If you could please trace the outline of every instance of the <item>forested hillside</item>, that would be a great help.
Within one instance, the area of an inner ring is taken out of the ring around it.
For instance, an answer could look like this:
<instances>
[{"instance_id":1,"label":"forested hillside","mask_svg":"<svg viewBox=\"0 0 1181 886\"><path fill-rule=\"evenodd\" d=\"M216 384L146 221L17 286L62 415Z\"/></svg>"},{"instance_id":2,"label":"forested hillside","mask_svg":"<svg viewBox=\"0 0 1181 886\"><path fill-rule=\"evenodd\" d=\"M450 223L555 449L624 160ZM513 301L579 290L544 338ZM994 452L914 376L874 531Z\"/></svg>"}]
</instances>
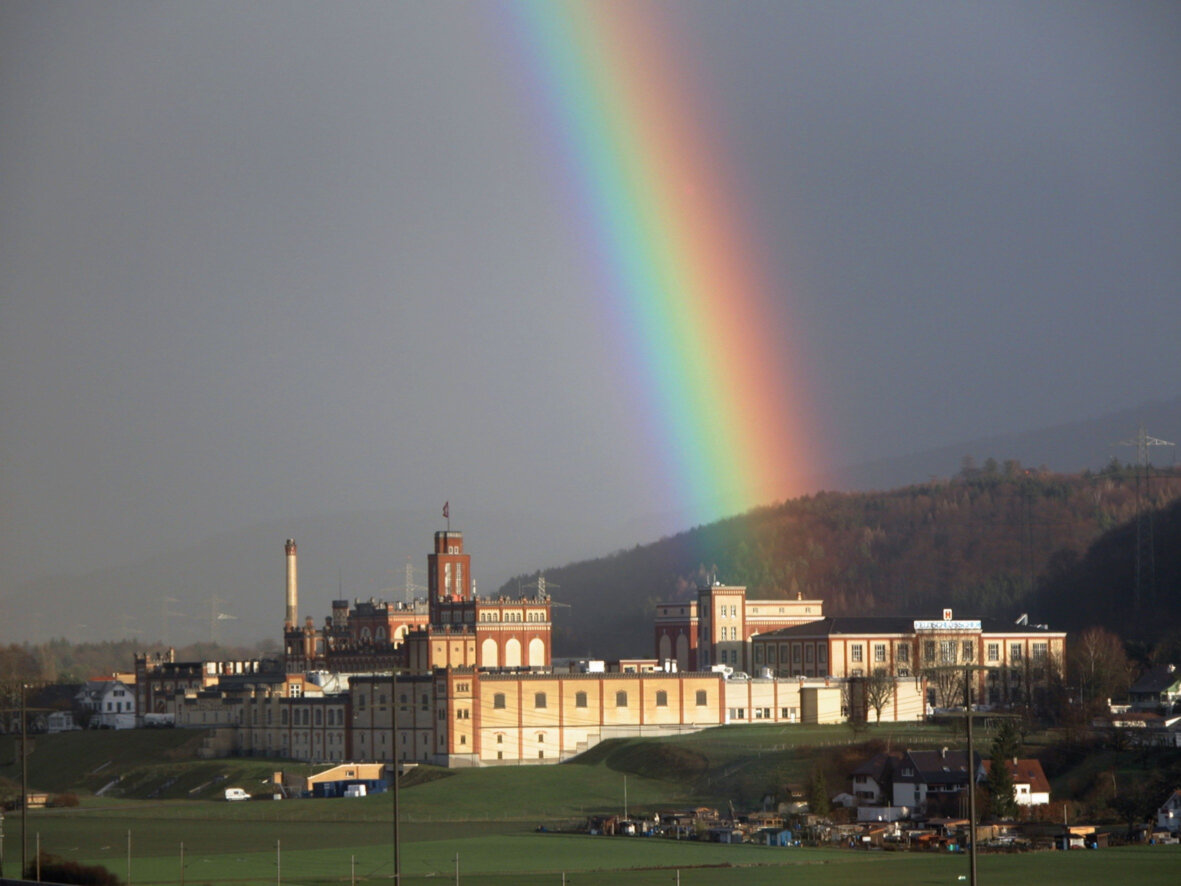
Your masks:
<instances>
[{"instance_id":1,"label":"forested hillside","mask_svg":"<svg viewBox=\"0 0 1181 886\"><path fill-rule=\"evenodd\" d=\"M1146 650L1157 644L1172 650L1181 649L1181 500L1177 500L1152 513L1138 526L1134 519L1101 536L1081 557L1065 554L1055 559L1038 588L1032 606L1067 630L1078 630L1099 624ZM1135 581L1138 567L1142 580ZM1137 549L1142 553L1137 565Z\"/></svg>"},{"instance_id":2,"label":"forested hillside","mask_svg":"<svg viewBox=\"0 0 1181 886\"><path fill-rule=\"evenodd\" d=\"M821 598L827 614L936 614L948 606L965 616L1016 617L1027 610L1034 618L1062 627L1109 622L1103 612L1107 600L1128 600L1136 585L1132 554L1095 554L1108 560L1105 591L1095 591L1093 606L1077 612L1063 611L1062 600L1080 572L1089 569L1088 548L1110 529L1113 548L1135 540L1134 520L1138 507L1166 508L1181 495L1181 471L1155 469L1138 483L1135 471L1115 465L1097 474L1062 475L1026 470L1013 461L1000 465L990 460L980 469L967 462L955 478L886 492L859 494L823 493L790 501L606 557L545 571L554 599L570 605L556 612L555 655L652 655L652 617L656 601L695 599L696 586L714 577L723 584L746 585L751 596ZM1179 535L1167 512L1158 517L1157 548L1164 549ZM1161 564L1157 583L1172 582L1172 595L1178 595L1176 572ZM509 582L504 592L535 583L537 574ZM1135 622L1142 631L1159 631L1156 619ZM1060 590L1036 594L1043 581Z\"/></svg>"}]
</instances>

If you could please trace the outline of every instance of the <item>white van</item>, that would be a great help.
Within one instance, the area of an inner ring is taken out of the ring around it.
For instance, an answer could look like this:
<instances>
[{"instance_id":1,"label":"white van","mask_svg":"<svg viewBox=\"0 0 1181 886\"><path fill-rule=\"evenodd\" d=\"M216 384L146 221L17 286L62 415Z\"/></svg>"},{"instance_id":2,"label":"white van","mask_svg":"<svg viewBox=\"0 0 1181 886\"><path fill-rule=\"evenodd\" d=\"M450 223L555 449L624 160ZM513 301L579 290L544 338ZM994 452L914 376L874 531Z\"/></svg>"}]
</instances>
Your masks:
<instances>
[{"instance_id":1,"label":"white van","mask_svg":"<svg viewBox=\"0 0 1181 886\"><path fill-rule=\"evenodd\" d=\"M225 801L239 801L252 799L242 788L229 788L225 790Z\"/></svg>"}]
</instances>

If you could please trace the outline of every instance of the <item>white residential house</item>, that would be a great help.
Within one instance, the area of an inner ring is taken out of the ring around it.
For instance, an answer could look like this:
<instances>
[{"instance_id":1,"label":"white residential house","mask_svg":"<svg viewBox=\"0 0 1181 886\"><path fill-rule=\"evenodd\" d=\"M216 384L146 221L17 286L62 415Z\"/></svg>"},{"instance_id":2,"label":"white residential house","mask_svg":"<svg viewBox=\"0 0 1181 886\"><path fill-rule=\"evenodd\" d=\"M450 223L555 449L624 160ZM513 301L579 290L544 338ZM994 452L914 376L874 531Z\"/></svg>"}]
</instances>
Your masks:
<instances>
[{"instance_id":1,"label":"white residential house","mask_svg":"<svg viewBox=\"0 0 1181 886\"><path fill-rule=\"evenodd\" d=\"M978 771L981 757L978 752L973 752L976 767L969 766L967 751L943 749L939 751L927 750L908 750L902 758L893 764L892 793L892 806L905 807L932 815L958 815L960 796L966 794L969 772Z\"/></svg>"},{"instance_id":2,"label":"white residential house","mask_svg":"<svg viewBox=\"0 0 1181 886\"><path fill-rule=\"evenodd\" d=\"M1018 806L1035 806L1048 804L1050 800L1050 786L1039 761L1035 759L1015 759L1005 762L1011 774L1014 790L1014 800ZM982 760L978 781L986 780L991 769L992 760Z\"/></svg>"},{"instance_id":3,"label":"white residential house","mask_svg":"<svg viewBox=\"0 0 1181 886\"><path fill-rule=\"evenodd\" d=\"M880 753L856 768L851 774L852 792L857 801L852 805L879 805L887 803L891 799L888 787L893 765L900 761L902 754L894 751L894 753Z\"/></svg>"},{"instance_id":4,"label":"white residential house","mask_svg":"<svg viewBox=\"0 0 1181 886\"><path fill-rule=\"evenodd\" d=\"M1147 671L1129 688L1129 699L1133 710L1142 711L1171 710L1175 704L1181 703L1181 673L1174 664L1162 664Z\"/></svg>"},{"instance_id":5,"label":"white residential house","mask_svg":"<svg viewBox=\"0 0 1181 886\"><path fill-rule=\"evenodd\" d=\"M1175 834L1181 832L1181 789L1176 789L1158 810L1157 815L1157 830L1166 830Z\"/></svg>"},{"instance_id":6,"label":"white residential house","mask_svg":"<svg viewBox=\"0 0 1181 886\"><path fill-rule=\"evenodd\" d=\"M135 727L135 692L128 685L117 679L89 680L75 698L82 707L92 712L89 728L131 729Z\"/></svg>"}]
</instances>

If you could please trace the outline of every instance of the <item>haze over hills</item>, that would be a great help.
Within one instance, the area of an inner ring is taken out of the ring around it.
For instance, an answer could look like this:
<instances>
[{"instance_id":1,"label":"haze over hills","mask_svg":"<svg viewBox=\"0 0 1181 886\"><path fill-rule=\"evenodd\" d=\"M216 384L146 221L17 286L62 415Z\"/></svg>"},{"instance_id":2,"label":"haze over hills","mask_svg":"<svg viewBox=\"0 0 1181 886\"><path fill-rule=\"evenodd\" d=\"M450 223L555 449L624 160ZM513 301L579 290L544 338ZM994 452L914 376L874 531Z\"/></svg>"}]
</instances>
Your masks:
<instances>
[{"instance_id":1,"label":"haze over hills","mask_svg":"<svg viewBox=\"0 0 1181 886\"><path fill-rule=\"evenodd\" d=\"M432 533L446 525L441 515L394 509L318 515L233 529L143 561L82 575L50 577L0 589L5 616L0 623L0 642L39 641L53 637L81 640L128 638L176 645L209 639L241 645L278 637L283 611L285 538L294 537L300 545L300 613L321 622L336 598L406 599L408 561L412 568L411 585L423 586ZM1092 419L1026 433L965 442L849 468L843 481L820 477L815 487L851 491L895 488L957 474L966 455L979 463L1016 459L1028 467L1044 466L1059 474L1101 469L1114 457L1126 462L1135 461L1135 448L1117 444L1134 437L1141 422L1151 436L1181 441L1181 396ZM513 575L529 575L686 532L659 512L627 518L609 526L590 525L563 511L560 502L547 502L527 513L508 513L492 507L452 514L452 527L464 531L480 593L500 590ZM1169 465L1175 462L1174 448L1151 449L1154 464ZM698 563L669 564L670 575L691 572ZM642 598L658 592L658 587L630 589ZM646 645L625 653L647 654Z\"/></svg>"},{"instance_id":2,"label":"haze over hills","mask_svg":"<svg viewBox=\"0 0 1181 886\"><path fill-rule=\"evenodd\" d=\"M1098 417L1013 434L1001 435L942 446L908 455L877 460L854 466L845 473L845 482L833 488L852 490L888 489L954 473L965 456L972 456L978 464L990 457L998 460L1015 459L1030 467L1046 466L1059 474L1099 469L1114 458L1127 463L1136 462L1136 448L1123 442L1135 438L1139 425L1151 436L1181 444L1181 395L1172 399L1153 401ZM1162 466L1176 463L1176 447L1162 447L1149 450L1150 461Z\"/></svg>"}]
</instances>

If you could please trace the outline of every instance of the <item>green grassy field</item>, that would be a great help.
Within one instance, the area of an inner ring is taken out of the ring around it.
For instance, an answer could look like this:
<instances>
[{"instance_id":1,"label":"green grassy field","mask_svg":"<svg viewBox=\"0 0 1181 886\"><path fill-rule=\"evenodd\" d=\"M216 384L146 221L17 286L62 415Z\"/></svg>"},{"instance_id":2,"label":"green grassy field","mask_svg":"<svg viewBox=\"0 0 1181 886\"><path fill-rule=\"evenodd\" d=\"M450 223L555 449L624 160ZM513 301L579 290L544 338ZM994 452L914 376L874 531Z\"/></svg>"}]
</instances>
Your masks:
<instances>
[{"instance_id":1,"label":"green grassy field","mask_svg":"<svg viewBox=\"0 0 1181 886\"><path fill-rule=\"evenodd\" d=\"M819 884L955 884L967 873L967 859L961 855L733 846L639 838L594 837L566 832L592 814L622 811L625 799L632 813L702 804L722 808L727 799L758 798L767 787L805 779L814 749L848 744L853 737L847 727L793 727L748 725L661 741L636 739L605 743L575 762L557 766L441 771L422 766L403 779L400 820L402 883L454 882L457 855L461 882L486 886L570 883L651 884L777 884L796 879ZM40 790L80 792L81 807L30 811L26 848L29 858L38 842L46 853L102 866L135 884L322 884L388 881L392 878L392 794L357 799L226 802L213 800L227 784L255 790L274 769L311 769L307 764L257 759L193 761L198 735L177 730L38 736L30 763L30 782ZM1181 873L1181 849L1175 846L1119 848L1086 852L980 856L980 882L1002 884L1070 881L1072 885L1177 882ZM910 727L904 733L883 727L857 735L910 747L947 745L955 738L943 727ZM22 851L20 816L9 814L4 823L5 873L15 873ZM119 789L138 799L88 795L119 776ZM16 758L0 743L0 761ZM13 777L12 763L0 773Z\"/></svg>"},{"instance_id":2,"label":"green grassy field","mask_svg":"<svg viewBox=\"0 0 1181 886\"><path fill-rule=\"evenodd\" d=\"M390 881L393 869L391 821L355 821L347 813L353 801L313 800L276 804L233 804L230 816L224 804L192 803L185 808L144 803L122 804L101 809L36 813L29 827L47 852L102 865L135 884L317 884ZM405 885L454 881L457 855L461 882L473 884L519 884L566 883L657 884L673 883L757 886L802 878L811 884L909 884L955 884L968 870L964 855L736 846L651 839L536 833L514 822L422 823L401 826L401 866ZM1181 870L1181 846L1112 848L1108 850L980 856L978 869L981 883L1071 882L1073 886L1122 882L1140 884L1175 883ZM269 814L278 805L302 806L320 815L307 818L280 817ZM10 827L6 853L14 860L17 843Z\"/></svg>"}]
</instances>

